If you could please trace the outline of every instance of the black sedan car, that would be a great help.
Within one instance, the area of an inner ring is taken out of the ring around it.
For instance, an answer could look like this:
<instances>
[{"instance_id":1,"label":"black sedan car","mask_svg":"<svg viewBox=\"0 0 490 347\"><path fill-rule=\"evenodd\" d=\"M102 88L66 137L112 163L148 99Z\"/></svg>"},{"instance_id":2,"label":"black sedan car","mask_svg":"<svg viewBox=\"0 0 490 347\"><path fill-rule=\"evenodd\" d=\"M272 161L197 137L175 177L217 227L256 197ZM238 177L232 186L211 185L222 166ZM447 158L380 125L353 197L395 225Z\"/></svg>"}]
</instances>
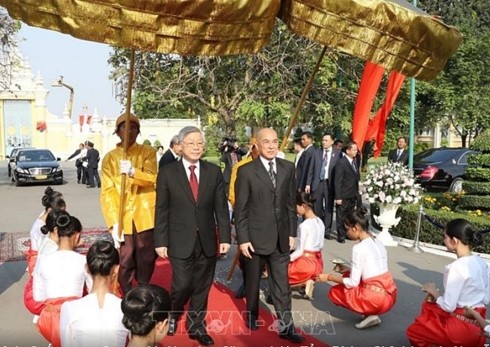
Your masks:
<instances>
[{"instance_id":1,"label":"black sedan car","mask_svg":"<svg viewBox=\"0 0 490 347\"><path fill-rule=\"evenodd\" d=\"M14 166L12 170L12 178L16 185L17 186L29 183L37 183L48 182L56 184L63 184L63 172L61 164L59 162L61 158L56 158L50 150L46 149L22 149L17 152L14 162Z\"/></svg>"},{"instance_id":2,"label":"black sedan car","mask_svg":"<svg viewBox=\"0 0 490 347\"><path fill-rule=\"evenodd\" d=\"M16 167L15 166L15 158L18 151L24 149L31 148L33 147L17 147L13 148L9 156L8 154L6 157L8 160L7 166L8 172L8 177L11 177L12 172L12 168Z\"/></svg>"},{"instance_id":3,"label":"black sedan car","mask_svg":"<svg viewBox=\"0 0 490 347\"><path fill-rule=\"evenodd\" d=\"M457 192L461 191L462 187L463 176L468 165L468 155L476 152L466 148L447 148L446 147L429 149L419 153L414 156L413 170L417 181L425 188L429 190L443 190L453 192Z\"/></svg>"}]
</instances>

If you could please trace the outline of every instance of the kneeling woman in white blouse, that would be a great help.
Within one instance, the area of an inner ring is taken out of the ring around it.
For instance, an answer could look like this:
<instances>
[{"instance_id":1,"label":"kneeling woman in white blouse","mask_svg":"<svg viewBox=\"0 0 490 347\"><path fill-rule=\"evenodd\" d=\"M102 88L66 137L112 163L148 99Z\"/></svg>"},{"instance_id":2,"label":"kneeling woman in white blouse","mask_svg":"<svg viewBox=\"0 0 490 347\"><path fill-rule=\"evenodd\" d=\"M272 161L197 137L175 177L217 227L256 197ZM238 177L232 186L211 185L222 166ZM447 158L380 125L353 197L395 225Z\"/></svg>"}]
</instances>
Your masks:
<instances>
[{"instance_id":1,"label":"kneeling woman in white blouse","mask_svg":"<svg viewBox=\"0 0 490 347\"><path fill-rule=\"evenodd\" d=\"M35 301L45 301L45 305L41 313L37 323L37 327L41 334L55 347L60 347L59 315L61 305L66 301L82 297L86 284L89 291L92 285L92 280L85 267L86 263L86 257L74 251L80 240L80 235L82 227L80 221L66 212L61 211L56 219L56 229L59 239L59 247L57 251L48 255L44 255L38 259L34 272L33 283L33 296Z\"/></svg>"},{"instance_id":2,"label":"kneeling woman in white blouse","mask_svg":"<svg viewBox=\"0 0 490 347\"><path fill-rule=\"evenodd\" d=\"M117 274L119 266L119 253L110 241L97 241L90 248L87 254L87 265L93 280L93 285L91 293L80 299L66 302L61 306L60 326L62 347L108 346L115 347L125 347L128 331L122 324L123 314L121 308L121 299L111 293L112 284L117 280Z\"/></svg>"}]
</instances>

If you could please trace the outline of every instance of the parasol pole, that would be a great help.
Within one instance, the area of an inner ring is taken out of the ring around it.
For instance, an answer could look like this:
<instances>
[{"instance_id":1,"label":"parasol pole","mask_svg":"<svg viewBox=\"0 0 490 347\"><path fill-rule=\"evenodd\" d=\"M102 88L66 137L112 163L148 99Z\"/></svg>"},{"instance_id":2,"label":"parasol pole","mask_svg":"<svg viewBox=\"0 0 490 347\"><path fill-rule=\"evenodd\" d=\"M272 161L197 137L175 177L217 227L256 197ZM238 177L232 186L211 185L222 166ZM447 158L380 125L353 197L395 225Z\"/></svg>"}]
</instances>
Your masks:
<instances>
[{"instance_id":1,"label":"parasol pole","mask_svg":"<svg viewBox=\"0 0 490 347\"><path fill-rule=\"evenodd\" d=\"M125 124L123 136L123 154L122 159L126 161L127 155L128 145L130 128L129 123L130 125L131 102L134 71L135 55L135 50L133 47L130 51L130 64L128 81L126 101L125 120ZM123 218L125 202L125 191L127 175L122 173L121 181L119 209L118 220L119 229L118 230L118 238L121 238L122 234Z\"/></svg>"},{"instance_id":2,"label":"parasol pole","mask_svg":"<svg viewBox=\"0 0 490 347\"><path fill-rule=\"evenodd\" d=\"M292 129L295 125L300 112L303 106L307 96L311 88L322 61L327 49L325 45L317 61L313 71L305 87L304 88L298 104L295 110L294 114L284 135L280 148L281 151L284 151L285 146L287 145L288 139Z\"/></svg>"}]
</instances>

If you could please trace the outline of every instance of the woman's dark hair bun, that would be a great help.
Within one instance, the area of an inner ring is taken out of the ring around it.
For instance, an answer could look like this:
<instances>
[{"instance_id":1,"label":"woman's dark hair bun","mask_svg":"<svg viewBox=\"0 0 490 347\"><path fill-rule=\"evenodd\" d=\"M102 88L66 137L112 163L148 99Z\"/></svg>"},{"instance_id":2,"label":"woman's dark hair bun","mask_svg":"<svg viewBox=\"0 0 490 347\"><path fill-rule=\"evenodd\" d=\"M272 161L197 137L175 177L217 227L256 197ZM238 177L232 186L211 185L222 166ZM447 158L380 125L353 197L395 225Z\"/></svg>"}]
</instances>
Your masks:
<instances>
[{"instance_id":1,"label":"woman's dark hair bun","mask_svg":"<svg viewBox=\"0 0 490 347\"><path fill-rule=\"evenodd\" d=\"M58 228L63 228L67 227L71 222L71 219L69 214L60 214L56 220L56 224Z\"/></svg>"}]
</instances>

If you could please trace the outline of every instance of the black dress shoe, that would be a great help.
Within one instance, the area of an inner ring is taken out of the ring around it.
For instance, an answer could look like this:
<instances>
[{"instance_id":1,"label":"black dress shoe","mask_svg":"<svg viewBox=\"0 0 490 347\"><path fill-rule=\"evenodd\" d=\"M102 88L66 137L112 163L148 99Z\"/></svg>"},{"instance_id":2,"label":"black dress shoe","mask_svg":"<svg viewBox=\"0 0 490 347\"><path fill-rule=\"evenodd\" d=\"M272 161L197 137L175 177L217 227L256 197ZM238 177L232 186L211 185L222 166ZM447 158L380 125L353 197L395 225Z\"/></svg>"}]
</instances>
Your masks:
<instances>
[{"instance_id":1,"label":"black dress shoe","mask_svg":"<svg viewBox=\"0 0 490 347\"><path fill-rule=\"evenodd\" d=\"M279 333L279 337L282 339L286 339L294 343L300 343L304 341L305 339L304 337L298 334L292 329L291 329L286 332L282 333Z\"/></svg>"},{"instance_id":2,"label":"black dress shoe","mask_svg":"<svg viewBox=\"0 0 490 347\"><path fill-rule=\"evenodd\" d=\"M252 315L246 314L245 320L245 324L249 329L254 331L258 329L256 318L251 316Z\"/></svg>"},{"instance_id":3,"label":"black dress shoe","mask_svg":"<svg viewBox=\"0 0 490 347\"><path fill-rule=\"evenodd\" d=\"M337 242L340 243L345 243L345 239L338 239Z\"/></svg>"},{"instance_id":4,"label":"black dress shoe","mask_svg":"<svg viewBox=\"0 0 490 347\"><path fill-rule=\"evenodd\" d=\"M176 335L175 334L177 330L177 320L173 318L170 318L169 322L169 326L167 334L170 336Z\"/></svg>"},{"instance_id":5,"label":"black dress shoe","mask_svg":"<svg viewBox=\"0 0 490 347\"><path fill-rule=\"evenodd\" d=\"M197 332L197 333L189 335L190 339L198 341L200 345L205 346L210 346L214 344L214 340L211 337L211 336L205 333L203 333Z\"/></svg>"},{"instance_id":6,"label":"black dress shoe","mask_svg":"<svg viewBox=\"0 0 490 347\"><path fill-rule=\"evenodd\" d=\"M329 240L331 240L331 236L329 234L325 234L324 237L324 239Z\"/></svg>"},{"instance_id":7,"label":"black dress shoe","mask_svg":"<svg viewBox=\"0 0 490 347\"><path fill-rule=\"evenodd\" d=\"M243 284L238 288L238 289L235 294L235 298L236 298L240 299L245 297L246 296L245 292L245 288Z\"/></svg>"}]
</instances>

